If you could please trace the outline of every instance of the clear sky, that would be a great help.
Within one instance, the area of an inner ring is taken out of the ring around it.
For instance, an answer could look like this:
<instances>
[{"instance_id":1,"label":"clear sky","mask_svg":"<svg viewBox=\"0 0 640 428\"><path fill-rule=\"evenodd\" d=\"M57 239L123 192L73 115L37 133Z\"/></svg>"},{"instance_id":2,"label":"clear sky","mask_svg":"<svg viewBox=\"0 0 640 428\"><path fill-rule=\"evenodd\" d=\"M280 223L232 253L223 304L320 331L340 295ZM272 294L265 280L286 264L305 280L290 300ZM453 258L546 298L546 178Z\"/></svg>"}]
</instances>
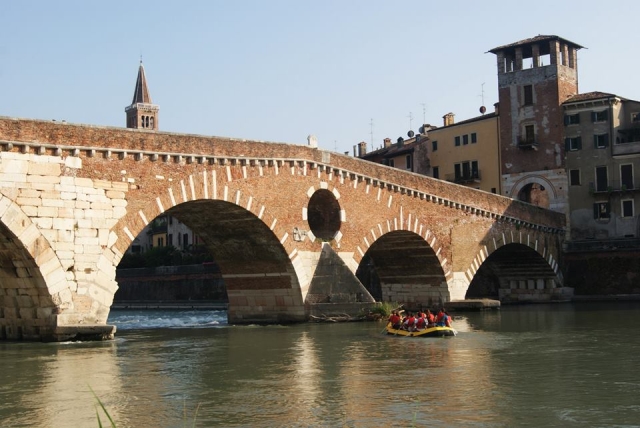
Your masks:
<instances>
[{"instance_id":1,"label":"clear sky","mask_svg":"<svg viewBox=\"0 0 640 428\"><path fill-rule=\"evenodd\" d=\"M496 58L489 49L541 34L557 35L586 47L578 52L580 92L601 91L640 101L637 17L637 1L539 1L321 0L137 1L4 0L0 8L0 115L122 127L126 126L124 108L131 103L141 55L153 101L160 106L160 129L164 131L306 144L309 133L317 136L320 148L352 153L354 144L366 140L369 150L380 147L385 136L395 140L425 122L441 126L444 113L453 112L457 121L477 116L483 102L489 112L497 100Z\"/></svg>"}]
</instances>

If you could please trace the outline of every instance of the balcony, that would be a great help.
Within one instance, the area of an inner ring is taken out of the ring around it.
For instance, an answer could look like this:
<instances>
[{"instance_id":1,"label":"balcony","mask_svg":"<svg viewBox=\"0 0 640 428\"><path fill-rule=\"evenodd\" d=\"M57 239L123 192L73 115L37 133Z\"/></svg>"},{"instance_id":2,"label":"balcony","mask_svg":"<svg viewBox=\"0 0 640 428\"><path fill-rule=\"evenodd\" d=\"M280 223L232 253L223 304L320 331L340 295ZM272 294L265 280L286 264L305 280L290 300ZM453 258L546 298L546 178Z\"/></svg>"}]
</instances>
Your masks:
<instances>
[{"instance_id":1,"label":"balcony","mask_svg":"<svg viewBox=\"0 0 640 428\"><path fill-rule=\"evenodd\" d=\"M609 180L606 186L603 185L597 186L592 182L589 183L589 194L622 194L629 193L640 192L640 179L636 179L632 181L617 181Z\"/></svg>"},{"instance_id":2,"label":"balcony","mask_svg":"<svg viewBox=\"0 0 640 428\"><path fill-rule=\"evenodd\" d=\"M518 141L517 146L519 149L526 150L533 150L537 151L539 143L533 138L527 138L520 136L517 141Z\"/></svg>"},{"instance_id":3,"label":"balcony","mask_svg":"<svg viewBox=\"0 0 640 428\"><path fill-rule=\"evenodd\" d=\"M616 143L612 146L612 156L623 155L640 154L640 123L635 123L629 128L618 130L618 134L616 139Z\"/></svg>"},{"instance_id":4,"label":"balcony","mask_svg":"<svg viewBox=\"0 0 640 428\"><path fill-rule=\"evenodd\" d=\"M445 179L447 181L459 184L480 183L481 178L479 169L478 171L471 171L467 173L457 174L446 174Z\"/></svg>"}]
</instances>

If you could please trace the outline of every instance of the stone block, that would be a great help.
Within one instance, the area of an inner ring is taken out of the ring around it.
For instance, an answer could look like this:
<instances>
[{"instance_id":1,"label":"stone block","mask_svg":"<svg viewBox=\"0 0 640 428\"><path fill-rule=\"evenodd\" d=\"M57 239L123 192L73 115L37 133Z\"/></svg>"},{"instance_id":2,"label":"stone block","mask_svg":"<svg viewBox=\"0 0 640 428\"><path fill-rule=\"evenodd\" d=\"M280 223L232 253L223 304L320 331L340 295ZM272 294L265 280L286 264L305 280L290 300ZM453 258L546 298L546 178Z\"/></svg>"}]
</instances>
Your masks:
<instances>
[{"instance_id":1,"label":"stone block","mask_svg":"<svg viewBox=\"0 0 640 428\"><path fill-rule=\"evenodd\" d=\"M28 167L27 174L31 175L42 176L48 176L57 177L61 175L61 165L56 163L29 162Z\"/></svg>"},{"instance_id":2,"label":"stone block","mask_svg":"<svg viewBox=\"0 0 640 428\"><path fill-rule=\"evenodd\" d=\"M39 206L38 209L38 214L36 214L40 217L50 217L57 218L58 216L58 209L57 207L49 206Z\"/></svg>"}]
</instances>

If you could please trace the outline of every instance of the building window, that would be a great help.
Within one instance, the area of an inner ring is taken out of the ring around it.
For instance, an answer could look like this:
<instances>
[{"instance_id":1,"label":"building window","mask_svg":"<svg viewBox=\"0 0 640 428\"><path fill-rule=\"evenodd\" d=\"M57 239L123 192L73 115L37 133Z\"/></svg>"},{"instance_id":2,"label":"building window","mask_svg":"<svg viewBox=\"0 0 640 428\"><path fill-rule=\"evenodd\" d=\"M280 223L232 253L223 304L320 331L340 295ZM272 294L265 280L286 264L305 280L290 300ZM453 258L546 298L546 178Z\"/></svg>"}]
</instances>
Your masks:
<instances>
[{"instance_id":1,"label":"building window","mask_svg":"<svg viewBox=\"0 0 640 428\"><path fill-rule=\"evenodd\" d=\"M621 190L625 190L634 189L633 170L633 164L625 164L620 166L620 174Z\"/></svg>"},{"instance_id":2,"label":"building window","mask_svg":"<svg viewBox=\"0 0 640 428\"><path fill-rule=\"evenodd\" d=\"M462 136L463 138L463 145L468 145L469 143L469 136L466 134Z\"/></svg>"},{"instance_id":3,"label":"building window","mask_svg":"<svg viewBox=\"0 0 640 428\"><path fill-rule=\"evenodd\" d=\"M439 179L439 167L435 166L437 167L433 167L433 178Z\"/></svg>"},{"instance_id":4,"label":"building window","mask_svg":"<svg viewBox=\"0 0 640 428\"><path fill-rule=\"evenodd\" d=\"M438 147L438 142L436 141L432 141L432 151L437 151Z\"/></svg>"},{"instance_id":5,"label":"building window","mask_svg":"<svg viewBox=\"0 0 640 428\"><path fill-rule=\"evenodd\" d=\"M594 209L594 219L598 220L603 219L609 219L610 217L610 206L609 202L600 202L593 205Z\"/></svg>"},{"instance_id":6,"label":"building window","mask_svg":"<svg viewBox=\"0 0 640 428\"><path fill-rule=\"evenodd\" d=\"M596 191L600 192L604 192L608 190L608 186L607 167L605 166L596 167Z\"/></svg>"},{"instance_id":7,"label":"building window","mask_svg":"<svg viewBox=\"0 0 640 428\"><path fill-rule=\"evenodd\" d=\"M164 238L160 237L157 239L157 243L158 247L164 247Z\"/></svg>"},{"instance_id":8,"label":"building window","mask_svg":"<svg viewBox=\"0 0 640 428\"><path fill-rule=\"evenodd\" d=\"M388 166L392 167L396 166L395 165L394 159L388 159Z\"/></svg>"},{"instance_id":9,"label":"building window","mask_svg":"<svg viewBox=\"0 0 640 428\"><path fill-rule=\"evenodd\" d=\"M183 236L183 248L184 250L188 249L189 245L189 237L188 233L184 233Z\"/></svg>"},{"instance_id":10,"label":"building window","mask_svg":"<svg viewBox=\"0 0 640 428\"><path fill-rule=\"evenodd\" d=\"M471 143L473 144L477 143L477 134L475 133L471 133Z\"/></svg>"},{"instance_id":11,"label":"building window","mask_svg":"<svg viewBox=\"0 0 640 428\"><path fill-rule=\"evenodd\" d=\"M577 124L581 123L580 122L580 118L579 113L575 113L577 114L569 115L565 115L564 118L564 122L565 126Z\"/></svg>"},{"instance_id":12,"label":"building window","mask_svg":"<svg viewBox=\"0 0 640 428\"><path fill-rule=\"evenodd\" d=\"M497 189L494 187L491 188L491 193L495 194L497 193Z\"/></svg>"},{"instance_id":13,"label":"building window","mask_svg":"<svg viewBox=\"0 0 640 428\"><path fill-rule=\"evenodd\" d=\"M525 143L530 144L535 143L535 126L533 125L526 125L525 128Z\"/></svg>"},{"instance_id":14,"label":"building window","mask_svg":"<svg viewBox=\"0 0 640 428\"><path fill-rule=\"evenodd\" d=\"M460 136L456 136L455 139L455 146L460 146Z\"/></svg>"},{"instance_id":15,"label":"building window","mask_svg":"<svg viewBox=\"0 0 640 428\"><path fill-rule=\"evenodd\" d=\"M572 151L581 150L582 146L581 145L581 137L579 136L575 137L565 138L565 150L568 151Z\"/></svg>"},{"instance_id":16,"label":"building window","mask_svg":"<svg viewBox=\"0 0 640 428\"><path fill-rule=\"evenodd\" d=\"M639 113L636 112L631 114L631 121L634 122L640 122L640 113Z\"/></svg>"},{"instance_id":17,"label":"building window","mask_svg":"<svg viewBox=\"0 0 640 428\"><path fill-rule=\"evenodd\" d=\"M406 155L406 169L408 170L412 170L412 156L410 155Z\"/></svg>"},{"instance_id":18,"label":"building window","mask_svg":"<svg viewBox=\"0 0 640 428\"><path fill-rule=\"evenodd\" d=\"M454 164L454 182L461 182L472 181L479 178L478 161L468 161Z\"/></svg>"},{"instance_id":19,"label":"building window","mask_svg":"<svg viewBox=\"0 0 640 428\"><path fill-rule=\"evenodd\" d=\"M609 139L609 138L608 134L602 134L598 135L594 135L594 147L599 149L600 148L604 148L608 147Z\"/></svg>"},{"instance_id":20,"label":"building window","mask_svg":"<svg viewBox=\"0 0 640 428\"><path fill-rule=\"evenodd\" d=\"M591 115L592 119L592 122L604 122L608 120L608 110L601 110L603 111L592 112Z\"/></svg>"},{"instance_id":21,"label":"building window","mask_svg":"<svg viewBox=\"0 0 640 428\"><path fill-rule=\"evenodd\" d=\"M580 181L580 170L578 169L573 169L575 170L570 170L570 185L574 186L578 186L581 184Z\"/></svg>"},{"instance_id":22,"label":"building window","mask_svg":"<svg viewBox=\"0 0 640 428\"><path fill-rule=\"evenodd\" d=\"M531 85L526 85L523 87L524 99L524 104L522 104L526 106L529 105L533 105L533 86Z\"/></svg>"},{"instance_id":23,"label":"building window","mask_svg":"<svg viewBox=\"0 0 640 428\"><path fill-rule=\"evenodd\" d=\"M633 217L634 215L634 201L632 200L623 200L622 199L621 204L622 217Z\"/></svg>"}]
</instances>

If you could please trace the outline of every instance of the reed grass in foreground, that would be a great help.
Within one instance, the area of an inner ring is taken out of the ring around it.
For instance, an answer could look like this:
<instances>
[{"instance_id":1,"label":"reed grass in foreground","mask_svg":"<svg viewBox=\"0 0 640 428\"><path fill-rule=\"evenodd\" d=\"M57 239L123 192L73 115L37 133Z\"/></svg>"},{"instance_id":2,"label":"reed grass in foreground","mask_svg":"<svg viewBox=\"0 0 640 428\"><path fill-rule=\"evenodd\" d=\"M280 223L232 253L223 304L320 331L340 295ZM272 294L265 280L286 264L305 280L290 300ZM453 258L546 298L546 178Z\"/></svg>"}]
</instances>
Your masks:
<instances>
[{"instance_id":1,"label":"reed grass in foreground","mask_svg":"<svg viewBox=\"0 0 640 428\"><path fill-rule=\"evenodd\" d=\"M98 423L99 428L103 428L102 422L100 416L99 407L103 411L110 423L110 428L118 428L104 405L99 398L95 393L89 385L89 389L90 389L98 404L96 407L96 416ZM192 427L195 428L196 424L197 415L199 410L200 404L198 404L194 414ZM186 427L187 415L186 402L185 400L183 411L183 415L184 421L183 426Z\"/></svg>"}]
</instances>

